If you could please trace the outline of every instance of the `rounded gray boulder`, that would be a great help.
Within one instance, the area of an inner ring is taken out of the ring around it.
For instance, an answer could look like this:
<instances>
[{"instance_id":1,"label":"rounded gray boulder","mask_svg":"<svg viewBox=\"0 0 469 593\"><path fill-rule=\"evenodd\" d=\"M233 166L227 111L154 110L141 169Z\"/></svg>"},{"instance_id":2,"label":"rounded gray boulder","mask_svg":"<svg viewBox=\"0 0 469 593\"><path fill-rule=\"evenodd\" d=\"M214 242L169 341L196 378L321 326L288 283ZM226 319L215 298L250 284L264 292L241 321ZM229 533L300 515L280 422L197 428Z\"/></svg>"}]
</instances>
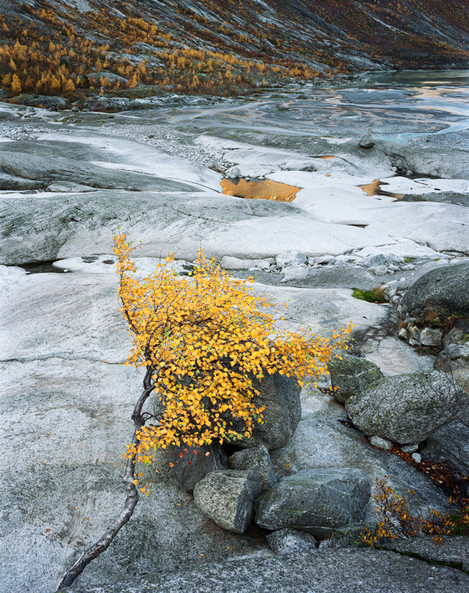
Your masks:
<instances>
[{"instance_id":1,"label":"rounded gray boulder","mask_svg":"<svg viewBox=\"0 0 469 593\"><path fill-rule=\"evenodd\" d=\"M343 403L350 397L355 394L359 393L368 387L380 381L384 376L378 366L372 362L356 356L344 354L341 358L332 359L329 364L331 383L334 390L333 395L339 402Z\"/></svg>"},{"instance_id":2,"label":"rounded gray boulder","mask_svg":"<svg viewBox=\"0 0 469 593\"><path fill-rule=\"evenodd\" d=\"M255 382L255 387L259 389L260 393L256 400L257 406L265 406L262 424L253 424L252 438L243 437L230 443L246 448L264 444L269 451L278 449L286 445L292 436L299 423L301 416L300 387L297 381L276 373L271 375L267 375L260 381ZM239 422L233 419L233 428L239 432L243 432L242 427Z\"/></svg>"},{"instance_id":3,"label":"rounded gray boulder","mask_svg":"<svg viewBox=\"0 0 469 593\"><path fill-rule=\"evenodd\" d=\"M369 479L363 471L353 468L308 469L285 478L266 493L261 495L256 502L256 523L263 528L274 530L293 528L307 530L314 535L326 535L331 529L350 525L362 521L371 490Z\"/></svg>"},{"instance_id":4,"label":"rounded gray boulder","mask_svg":"<svg viewBox=\"0 0 469 593\"><path fill-rule=\"evenodd\" d=\"M436 317L446 317L453 314L462 315L469 315L469 293L467 289L469 285L469 263L454 264L435 269L423 275L411 286L402 299L399 309L401 314L406 318L411 317L423 322L430 313Z\"/></svg>"},{"instance_id":5,"label":"rounded gray boulder","mask_svg":"<svg viewBox=\"0 0 469 593\"><path fill-rule=\"evenodd\" d=\"M228 461L230 468L234 470L249 470L255 473L261 477L263 490L269 489L277 480L272 462L267 448L263 445L237 451L231 456Z\"/></svg>"},{"instance_id":6,"label":"rounded gray boulder","mask_svg":"<svg viewBox=\"0 0 469 593\"><path fill-rule=\"evenodd\" d=\"M465 402L467 395L444 373L433 371L429 372L399 375L385 378L379 383L348 399L345 405L348 416L357 427L370 436L376 435L400 444L420 443L441 426L451 420Z\"/></svg>"}]
</instances>

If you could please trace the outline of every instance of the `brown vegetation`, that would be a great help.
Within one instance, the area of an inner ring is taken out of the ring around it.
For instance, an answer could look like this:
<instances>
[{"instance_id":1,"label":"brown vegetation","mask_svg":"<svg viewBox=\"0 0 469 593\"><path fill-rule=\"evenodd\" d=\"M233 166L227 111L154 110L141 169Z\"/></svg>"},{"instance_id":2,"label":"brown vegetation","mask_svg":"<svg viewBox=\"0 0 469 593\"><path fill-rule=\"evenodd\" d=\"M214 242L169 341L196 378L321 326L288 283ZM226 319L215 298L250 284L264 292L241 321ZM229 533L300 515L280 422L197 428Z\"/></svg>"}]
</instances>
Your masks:
<instances>
[{"instance_id":1,"label":"brown vegetation","mask_svg":"<svg viewBox=\"0 0 469 593\"><path fill-rule=\"evenodd\" d=\"M162 90L175 90L179 92L228 95L241 92L262 85L262 78L270 75L309 79L318 74L301 63L286 62L282 67L248 59L230 52L194 48L172 43L172 33L162 31L155 21L133 16L132 7L119 2L114 3L126 14L125 18L101 9L81 15L68 8L66 13L53 9L47 1L41 1L42 8L31 8L25 3L22 7L26 18L18 17L7 24L5 17L0 14L0 26L3 32L4 44L0 46L0 86L14 96L22 92L57 95L70 95L103 87L109 89L134 88L140 85L150 85ZM145 44L145 53L150 59L140 59L138 43ZM86 31L96 33L93 40L85 35ZM103 39L103 43L97 42L98 37ZM200 34L203 40L208 34Z\"/></svg>"},{"instance_id":2,"label":"brown vegetation","mask_svg":"<svg viewBox=\"0 0 469 593\"><path fill-rule=\"evenodd\" d=\"M103 88L115 91L142 86L178 92L229 95L291 79L310 80L319 76L318 69L328 78L347 70L337 54L364 55L409 67L421 67L423 57L427 66L468 59L466 39L469 22L468 9L455 0L445 2L408 0L379 0L357 4L351 1L341 2L339 11L337 1L305 2L303 8L273 0L267 0L271 11L253 0L243 2L206 0L194 0L194 10L180 3L126 2L115 0L111 10L96 0L88 0L92 10L82 13L61 0L37 0L35 7L6 0L0 15L2 42L0 46L0 86L12 96L22 93L57 94L78 98L90 90ZM444 35L426 35L419 29L422 15L433 25L444 24ZM375 15L385 24L378 30Z\"/></svg>"}]
</instances>

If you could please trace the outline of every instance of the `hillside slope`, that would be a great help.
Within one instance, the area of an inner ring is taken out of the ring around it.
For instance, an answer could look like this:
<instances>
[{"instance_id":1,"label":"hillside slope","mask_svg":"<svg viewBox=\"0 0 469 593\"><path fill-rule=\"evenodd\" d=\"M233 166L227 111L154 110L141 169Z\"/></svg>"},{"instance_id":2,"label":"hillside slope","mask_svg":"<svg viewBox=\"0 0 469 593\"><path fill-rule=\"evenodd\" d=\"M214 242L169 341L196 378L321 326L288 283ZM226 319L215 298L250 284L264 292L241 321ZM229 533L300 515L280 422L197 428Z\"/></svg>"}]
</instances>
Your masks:
<instances>
[{"instance_id":1,"label":"hillside slope","mask_svg":"<svg viewBox=\"0 0 469 593\"><path fill-rule=\"evenodd\" d=\"M117 91L143 85L181 92L219 94L232 94L285 79L308 79L364 69L397 67L416 68L462 64L469 59L469 5L459 0L374 0L321 0L242 0L126 0L2 0L0 7L0 84L8 95L27 93L74 95L102 87Z\"/></svg>"}]
</instances>

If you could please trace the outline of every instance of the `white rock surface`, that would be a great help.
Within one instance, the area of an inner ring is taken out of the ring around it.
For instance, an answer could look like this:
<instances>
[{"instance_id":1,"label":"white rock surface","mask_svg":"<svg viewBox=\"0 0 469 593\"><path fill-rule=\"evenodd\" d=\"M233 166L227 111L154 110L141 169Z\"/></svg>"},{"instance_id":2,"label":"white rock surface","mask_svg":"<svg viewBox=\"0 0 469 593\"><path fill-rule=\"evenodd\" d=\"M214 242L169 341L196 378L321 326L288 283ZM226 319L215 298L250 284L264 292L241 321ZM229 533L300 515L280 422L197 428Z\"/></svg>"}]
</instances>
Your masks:
<instances>
[{"instance_id":1,"label":"white rock surface","mask_svg":"<svg viewBox=\"0 0 469 593\"><path fill-rule=\"evenodd\" d=\"M387 109L382 110L382 89L317 91L310 85L308 92L319 101L283 112L276 111L277 99L265 97L245 102L228 101L220 106L175 108L119 115L102 126L95 114L79 113L69 126L61 114L1 104L0 149L10 159L18 148L25 156L16 158L41 180L48 171L47 188L37 193L1 191L2 236L0 242L1 263L15 264L62 259L56 266L74 271L70 274L26 274L21 268L1 267L0 366L4 375L0 405L4 425L2 462L1 593L52 593L62 572L107 526L125 497L121 484L124 448L131 436L130 410L141 387L141 375L122 365L130 340L119 314L111 253L111 237L118 227L141 244L138 274L148 274L169 251L175 251L181 274L202 245L209 256L237 258L266 271L264 262L287 250L303 251L314 268L335 268L371 282L358 262L381 254L417 260L385 262L398 280L395 299L424 272L445 262L458 263L468 251L467 210L452 203L398 202L387 196L367 196L359 187L380 178L386 191L411 194L467 192L467 144L460 95L453 99L448 89L435 100L425 94L409 102L401 90L386 91ZM83 573L80 588L106 583L117 586L128 574L170 570L193 562L199 571L200 554L210 561L252 554L264 546L258 539L224 533L213 525L175 485L163 457L158 457L158 474L144 473L154 493L140 501L132 521L107 551ZM400 459L371 447L360 433L344 424L344 409L320 392L303 399L302 419L290 444L272 455L279 475L316 468L353 467L363 469L372 483L386 473L396 491L416 490L418 508L445 508L445 499L430 480ZM361 352L388 376L432 367L433 358L419 355L396 337L381 333L384 325L390 333L390 308L354 299L349 288L298 288L257 284L255 291L290 309L276 327L293 331L303 322L325 336L353 321L356 330L368 333ZM246 200L221 195L221 171L231 168L230 174L265 176L303 188L291 204ZM373 150L359 150L356 145L373 120ZM392 172L398 163L423 174L412 181ZM409 108L409 116L396 122L394 106ZM366 97L362 105L354 101L354 91ZM376 518L370 504L366 520Z\"/></svg>"},{"instance_id":2,"label":"white rock surface","mask_svg":"<svg viewBox=\"0 0 469 593\"><path fill-rule=\"evenodd\" d=\"M227 270L245 270L256 269L267 270L270 268L270 264L272 260L260 259L242 259L230 256L224 256L220 262L222 267Z\"/></svg>"}]
</instances>

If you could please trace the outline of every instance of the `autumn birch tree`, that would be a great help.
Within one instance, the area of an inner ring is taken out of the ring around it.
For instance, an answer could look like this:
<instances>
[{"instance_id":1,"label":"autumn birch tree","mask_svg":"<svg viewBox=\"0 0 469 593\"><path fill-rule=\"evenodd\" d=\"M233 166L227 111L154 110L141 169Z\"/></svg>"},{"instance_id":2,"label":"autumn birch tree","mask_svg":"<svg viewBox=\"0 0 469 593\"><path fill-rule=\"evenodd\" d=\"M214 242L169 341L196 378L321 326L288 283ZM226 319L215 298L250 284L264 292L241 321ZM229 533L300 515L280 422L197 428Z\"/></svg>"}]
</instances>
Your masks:
<instances>
[{"instance_id":1,"label":"autumn birch tree","mask_svg":"<svg viewBox=\"0 0 469 593\"><path fill-rule=\"evenodd\" d=\"M126 451L127 464L124 479L128 491L124 509L104 537L88 549L62 579L61 586L69 586L90 561L106 549L122 526L129 520L139 496L139 480L135 473L135 462L151 463L156 450L170 446L200 447L217 441L221 444L250 436L256 423L262 422L264 408L259 401L259 383L266 375L277 373L297 380L302 385L306 379L314 379L326 372L328 362L334 351L346 347L346 338L352 326L333 334L330 338L317 336L308 330L297 332L276 332L273 307L265 298L256 294L249 281L233 278L200 251L190 278L178 275L174 270L172 256L159 265L155 273L139 280L132 256L135 249L123 234L114 237L114 250L117 257L120 308L133 339L133 346L125 364L144 368L143 390L133 411L134 436ZM155 414L143 410L150 395L158 399L160 413Z\"/></svg>"}]
</instances>

